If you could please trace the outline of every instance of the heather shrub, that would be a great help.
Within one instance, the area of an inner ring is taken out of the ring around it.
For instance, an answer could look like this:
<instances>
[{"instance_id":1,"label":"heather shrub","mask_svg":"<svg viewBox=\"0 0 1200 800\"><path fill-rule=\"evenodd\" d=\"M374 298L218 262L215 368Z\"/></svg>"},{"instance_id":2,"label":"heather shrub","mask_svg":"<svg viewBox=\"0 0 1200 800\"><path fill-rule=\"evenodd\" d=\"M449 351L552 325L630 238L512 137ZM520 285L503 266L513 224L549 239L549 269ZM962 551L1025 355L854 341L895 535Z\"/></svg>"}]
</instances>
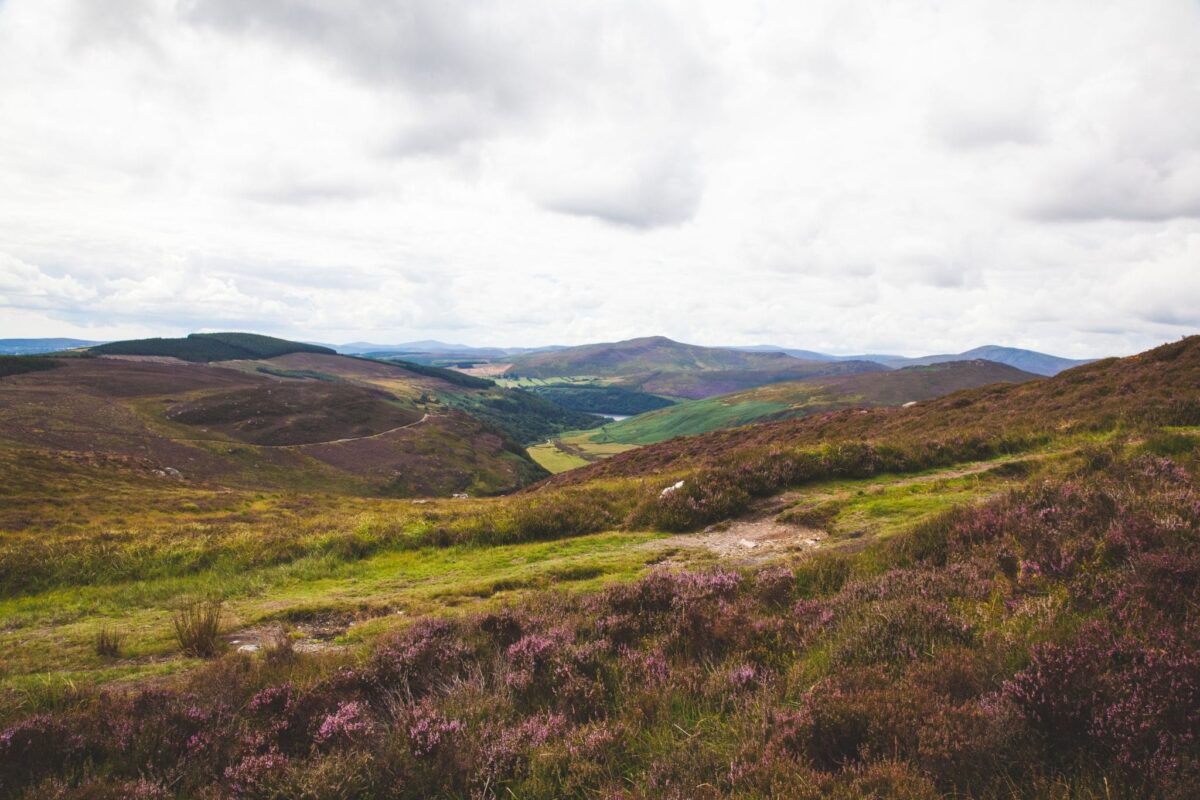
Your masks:
<instances>
[{"instance_id":1,"label":"heather shrub","mask_svg":"<svg viewBox=\"0 0 1200 800\"><path fill-rule=\"evenodd\" d=\"M908 763L901 761L883 761L868 764L854 769L833 787L827 796L833 800L936 800L942 796L933 783L925 775Z\"/></svg>"},{"instance_id":2,"label":"heather shrub","mask_svg":"<svg viewBox=\"0 0 1200 800\"><path fill-rule=\"evenodd\" d=\"M68 726L65 720L45 715L36 715L15 724L0 732L0 787L14 792L19 788L50 772L64 763L68 763L84 753L85 740Z\"/></svg>"},{"instance_id":3,"label":"heather shrub","mask_svg":"<svg viewBox=\"0 0 1200 800\"><path fill-rule=\"evenodd\" d=\"M804 759L821 771L835 771L860 760L868 740L871 718L869 710L851 693L844 693L837 684L826 682L815 687L800 710L770 715L768 730L768 752Z\"/></svg>"},{"instance_id":4,"label":"heather shrub","mask_svg":"<svg viewBox=\"0 0 1200 800\"><path fill-rule=\"evenodd\" d=\"M968 644L973 637L970 627L954 616L944 604L912 599L876 603L865 609L863 615L848 618L835 634L832 656L833 665L897 665L932 656L942 647Z\"/></svg>"},{"instance_id":5,"label":"heather shrub","mask_svg":"<svg viewBox=\"0 0 1200 800\"><path fill-rule=\"evenodd\" d=\"M688 531L706 524L731 517L744 510L749 505L750 495L727 470L708 470L695 473L685 480L680 488L667 487L660 492L647 497L633 509L626 523L628 527L676 532Z\"/></svg>"},{"instance_id":6,"label":"heather shrub","mask_svg":"<svg viewBox=\"0 0 1200 800\"><path fill-rule=\"evenodd\" d=\"M756 572L753 577L754 588L756 596L760 602L775 608L781 608L786 606L792 601L797 582L796 577L792 570L784 566L775 566L762 569Z\"/></svg>"},{"instance_id":7,"label":"heather shrub","mask_svg":"<svg viewBox=\"0 0 1200 800\"><path fill-rule=\"evenodd\" d=\"M428 618L417 623L402 633L386 640L374 650L370 668L374 681L384 688L400 691L412 699L421 697L440 681L448 680L460 672L466 663L469 651L459 638L457 630L447 621Z\"/></svg>"}]
</instances>

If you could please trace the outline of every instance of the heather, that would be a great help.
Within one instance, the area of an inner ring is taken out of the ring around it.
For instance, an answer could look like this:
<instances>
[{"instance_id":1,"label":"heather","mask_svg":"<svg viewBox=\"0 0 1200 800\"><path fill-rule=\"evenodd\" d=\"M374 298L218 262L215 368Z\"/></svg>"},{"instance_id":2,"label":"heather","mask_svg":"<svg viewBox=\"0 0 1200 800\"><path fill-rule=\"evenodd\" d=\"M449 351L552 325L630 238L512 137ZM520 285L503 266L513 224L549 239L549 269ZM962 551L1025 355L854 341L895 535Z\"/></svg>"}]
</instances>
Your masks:
<instances>
[{"instance_id":1,"label":"heather","mask_svg":"<svg viewBox=\"0 0 1200 800\"><path fill-rule=\"evenodd\" d=\"M543 591L489 611L417 620L360 652L306 656L280 646L260 656L225 655L165 688L82 692L39 714L13 712L0 733L0 787L17 797L944 797L1190 797L1200 777L1200 620L1200 497L1187 455L1171 460L1144 446L1140 455L1109 448L1092 450L1064 477L1036 480L975 506L953 510L892 537L750 567L658 567L636 579L587 592Z\"/></svg>"}]
</instances>

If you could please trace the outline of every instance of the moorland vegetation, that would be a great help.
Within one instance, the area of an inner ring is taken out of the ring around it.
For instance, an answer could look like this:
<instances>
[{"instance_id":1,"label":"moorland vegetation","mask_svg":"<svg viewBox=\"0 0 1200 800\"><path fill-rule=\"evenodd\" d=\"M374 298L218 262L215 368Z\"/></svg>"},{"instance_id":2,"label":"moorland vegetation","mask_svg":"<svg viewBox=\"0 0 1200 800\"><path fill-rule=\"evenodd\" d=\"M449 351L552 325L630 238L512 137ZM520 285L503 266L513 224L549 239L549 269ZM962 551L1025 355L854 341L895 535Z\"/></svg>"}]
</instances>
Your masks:
<instances>
[{"instance_id":1,"label":"moorland vegetation","mask_svg":"<svg viewBox=\"0 0 1200 800\"><path fill-rule=\"evenodd\" d=\"M1200 338L1190 338L1130 358L1093 363L1045 380L964 390L908 408L852 409L663 442L553 477L505 498L411 501L164 483L134 469L6 446L0 452L15 480L0 490L5 627L0 644L24 642L6 661L0 707L0 788L24 798L187 797L622 797L1185 798L1200 781L1200 486ZM746 530L767 524L791 546L729 557L702 544L727 534L734 549ZM188 655L172 620L208 623L222 630L210 658Z\"/></svg>"}]
</instances>

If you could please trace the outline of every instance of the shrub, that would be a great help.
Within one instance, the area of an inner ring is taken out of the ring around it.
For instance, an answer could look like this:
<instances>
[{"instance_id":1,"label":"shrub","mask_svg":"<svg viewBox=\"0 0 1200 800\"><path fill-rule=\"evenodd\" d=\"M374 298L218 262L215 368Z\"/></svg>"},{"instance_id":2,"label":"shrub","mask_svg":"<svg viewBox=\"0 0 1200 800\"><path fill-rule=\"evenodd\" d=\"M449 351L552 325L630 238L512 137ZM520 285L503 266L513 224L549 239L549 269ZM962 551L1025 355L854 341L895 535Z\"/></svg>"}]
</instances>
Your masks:
<instances>
[{"instance_id":1,"label":"shrub","mask_svg":"<svg viewBox=\"0 0 1200 800\"><path fill-rule=\"evenodd\" d=\"M460 673L466 662L469 652L461 642L454 627L444 620L428 619L419 622L401 634L385 640L374 652L371 664L371 672L374 682L384 688L397 687L410 698L417 699L427 693L438 680L450 680Z\"/></svg>"},{"instance_id":2,"label":"shrub","mask_svg":"<svg viewBox=\"0 0 1200 800\"><path fill-rule=\"evenodd\" d=\"M223 602L218 599L189 602L173 614L173 628L182 652L187 655L203 658L210 658L217 654L220 649L219 631L223 609Z\"/></svg>"},{"instance_id":3,"label":"shrub","mask_svg":"<svg viewBox=\"0 0 1200 800\"><path fill-rule=\"evenodd\" d=\"M940 646L967 644L972 639L971 628L952 615L944 604L912 599L875 603L865 609L862 616L855 616L846 621L838 633L832 656L835 665L872 664L897 665L928 657Z\"/></svg>"}]
</instances>

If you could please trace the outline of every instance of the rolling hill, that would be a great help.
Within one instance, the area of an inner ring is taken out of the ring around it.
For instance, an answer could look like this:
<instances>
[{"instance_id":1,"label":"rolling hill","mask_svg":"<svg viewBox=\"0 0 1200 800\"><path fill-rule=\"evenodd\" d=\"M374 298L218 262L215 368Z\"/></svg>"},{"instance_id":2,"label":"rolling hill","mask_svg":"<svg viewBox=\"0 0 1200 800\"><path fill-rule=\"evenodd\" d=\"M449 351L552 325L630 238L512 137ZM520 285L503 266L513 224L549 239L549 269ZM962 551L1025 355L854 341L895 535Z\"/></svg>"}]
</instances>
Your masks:
<instances>
[{"instance_id":1,"label":"rolling hill","mask_svg":"<svg viewBox=\"0 0 1200 800\"><path fill-rule=\"evenodd\" d=\"M340 356L322 347L246 334L204 334L181 338L112 343L91 349L91 358L2 357L0 370L0 449L36 453L57 463L98 462L135 476L173 475L185 480L240 487L299 488L363 494L415 495L509 491L544 475L522 446L565 430L599 425L601 418L563 408L548 400L449 371Z\"/></svg>"},{"instance_id":2,"label":"rolling hill","mask_svg":"<svg viewBox=\"0 0 1200 800\"><path fill-rule=\"evenodd\" d=\"M696 399L774 382L824 375L847 374L881 370L879 365L858 361L835 362L802 361L782 353L749 352L684 344L662 337L648 337L619 342L589 345L516 357L503 376L541 379L579 377L593 377L626 389L664 396Z\"/></svg>"},{"instance_id":3,"label":"rolling hill","mask_svg":"<svg viewBox=\"0 0 1200 800\"><path fill-rule=\"evenodd\" d=\"M91 354L176 358L185 361L202 363L242 359L269 358L299 352L334 354L334 350L324 346L301 343L250 333L194 333L182 338L157 338L111 342L89 348Z\"/></svg>"},{"instance_id":4,"label":"rolling hill","mask_svg":"<svg viewBox=\"0 0 1200 800\"><path fill-rule=\"evenodd\" d=\"M646 445L683 435L693 435L754 422L784 419L852 407L896 405L938 397L954 391L997 383L1018 383L1035 379L1035 375L990 361L974 360L910 367L892 371L774 383L731 394L691 401L605 425L602 431L589 437L594 441Z\"/></svg>"},{"instance_id":5,"label":"rolling hill","mask_svg":"<svg viewBox=\"0 0 1200 800\"><path fill-rule=\"evenodd\" d=\"M701 467L774 448L795 447L842 441L880 443L922 441L928 446L945 446L948 442L1030 440L1067 431L1110 430L1119 426L1200 425L1200 336L1194 336L1129 357L1098 360L1041 380L966 389L907 408L887 407L845 410L679 438L628 451L549 479L552 485L584 483L599 477L638 476L673 469Z\"/></svg>"}]
</instances>

